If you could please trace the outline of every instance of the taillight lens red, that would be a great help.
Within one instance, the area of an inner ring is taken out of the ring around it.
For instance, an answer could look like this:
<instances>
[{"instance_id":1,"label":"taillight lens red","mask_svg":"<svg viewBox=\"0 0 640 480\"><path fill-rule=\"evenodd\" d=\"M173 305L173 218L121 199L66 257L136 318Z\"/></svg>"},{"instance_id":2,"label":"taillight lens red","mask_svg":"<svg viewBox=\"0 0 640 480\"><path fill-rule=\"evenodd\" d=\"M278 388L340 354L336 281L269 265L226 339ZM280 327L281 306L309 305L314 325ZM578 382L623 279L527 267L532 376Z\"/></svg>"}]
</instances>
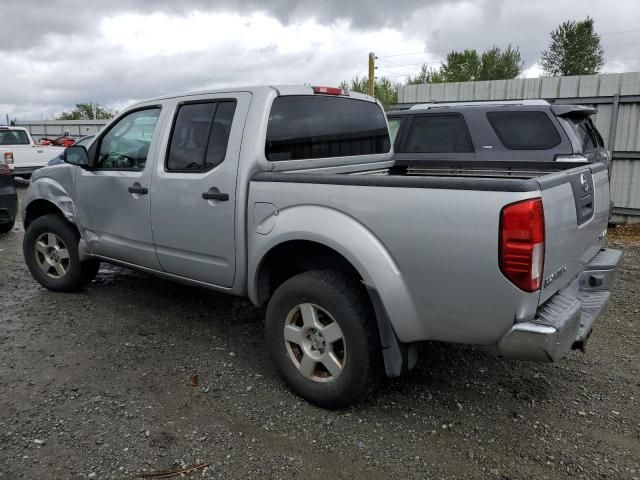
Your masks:
<instances>
[{"instance_id":1,"label":"taillight lens red","mask_svg":"<svg viewBox=\"0 0 640 480\"><path fill-rule=\"evenodd\" d=\"M540 289L543 270L545 241L543 205L540 197L515 203L504 207L501 212L500 235L500 248L499 259L501 272L513 283L524 291L532 292Z\"/></svg>"},{"instance_id":2,"label":"taillight lens red","mask_svg":"<svg viewBox=\"0 0 640 480\"><path fill-rule=\"evenodd\" d=\"M341 88L335 87L314 86L312 87L314 94L335 95L342 95L345 93Z\"/></svg>"},{"instance_id":3,"label":"taillight lens red","mask_svg":"<svg viewBox=\"0 0 640 480\"><path fill-rule=\"evenodd\" d=\"M11 175L11 171L10 167L6 164L4 163L0 163L0 176L3 175Z\"/></svg>"}]
</instances>

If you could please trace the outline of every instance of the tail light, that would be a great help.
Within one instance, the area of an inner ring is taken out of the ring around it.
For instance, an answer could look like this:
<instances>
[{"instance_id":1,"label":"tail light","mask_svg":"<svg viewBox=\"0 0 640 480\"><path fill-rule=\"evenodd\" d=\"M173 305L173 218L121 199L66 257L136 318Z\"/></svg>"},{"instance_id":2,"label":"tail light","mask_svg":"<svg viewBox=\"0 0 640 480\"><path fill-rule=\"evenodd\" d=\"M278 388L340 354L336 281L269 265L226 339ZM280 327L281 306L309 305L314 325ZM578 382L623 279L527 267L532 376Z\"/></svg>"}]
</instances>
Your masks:
<instances>
[{"instance_id":1,"label":"tail light","mask_svg":"<svg viewBox=\"0 0 640 480\"><path fill-rule=\"evenodd\" d=\"M335 87L314 86L312 87L314 94L335 95L339 96L342 95L347 95L347 93L340 88L336 87Z\"/></svg>"},{"instance_id":2,"label":"tail light","mask_svg":"<svg viewBox=\"0 0 640 480\"><path fill-rule=\"evenodd\" d=\"M515 203L502 208L500 227L500 244L499 261L501 271L511 282L524 291L532 292L540 289L542 277L544 260L544 242L545 238L543 205L540 197Z\"/></svg>"},{"instance_id":3,"label":"tail light","mask_svg":"<svg viewBox=\"0 0 640 480\"><path fill-rule=\"evenodd\" d=\"M9 166L5 163L0 163L0 176L7 175L11 175L11 170Z\"/></svg>"},{"instance_id":4,"label":"tail light","mask_svg":"<svg viewBox=\"0 0 640 480\"><path fill-rule=\"evenodd\" d=\"M13 164L14 162L13 153L11 152L5 152L4 155L4 162L7 164Z\"/></svg>"}]
</instances>

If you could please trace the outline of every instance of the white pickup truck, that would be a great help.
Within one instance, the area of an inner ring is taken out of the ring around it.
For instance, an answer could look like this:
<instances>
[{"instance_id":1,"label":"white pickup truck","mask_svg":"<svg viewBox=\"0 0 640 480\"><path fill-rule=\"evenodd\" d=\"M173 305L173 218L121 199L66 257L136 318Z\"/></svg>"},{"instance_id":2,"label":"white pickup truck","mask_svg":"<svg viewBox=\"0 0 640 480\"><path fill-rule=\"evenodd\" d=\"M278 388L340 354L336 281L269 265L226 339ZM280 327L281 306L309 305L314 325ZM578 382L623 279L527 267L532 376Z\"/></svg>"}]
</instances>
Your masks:
<instances>
[{"instance_id":1,"label":"white pickup truck","mask_svg":"<svg viewBox=\"0 0 640 480\"><path fill-rule=\"evenodd\" d=\"M0 126L0 156L9 166L14 176L30 176L33 171L46 165L49 160L60 154L64 151L64 147L60 147L40 145L36 144L27 129L23 127L7 126Z\"/></svg>"}]
</instances>

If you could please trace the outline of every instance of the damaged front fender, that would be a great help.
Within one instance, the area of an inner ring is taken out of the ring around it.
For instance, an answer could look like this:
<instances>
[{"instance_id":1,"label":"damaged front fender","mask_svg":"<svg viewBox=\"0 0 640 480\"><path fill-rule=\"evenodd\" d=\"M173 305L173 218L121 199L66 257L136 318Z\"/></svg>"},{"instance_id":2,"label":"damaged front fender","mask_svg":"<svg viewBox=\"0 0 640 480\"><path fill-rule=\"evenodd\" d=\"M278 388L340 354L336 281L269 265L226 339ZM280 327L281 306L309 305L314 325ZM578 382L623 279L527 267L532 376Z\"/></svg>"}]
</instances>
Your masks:
<instances>
[{"instance_id":1,"label":"damaged front fender","mask_svg":"<svg viewBox=\"0 0 640 480\"><path fill-rule=\"evenodd\" d=\"M77 218L75 203L75 178L78 168L66 164L47 167L38 170L32 175L31 182L22 199L21 215L25 229L36 217L53 212L59 213L77 228L80 235L79 250L81 260L88 258L91 254L86 244L83 233L83 229Z\"/></svg>"}]
</instances>

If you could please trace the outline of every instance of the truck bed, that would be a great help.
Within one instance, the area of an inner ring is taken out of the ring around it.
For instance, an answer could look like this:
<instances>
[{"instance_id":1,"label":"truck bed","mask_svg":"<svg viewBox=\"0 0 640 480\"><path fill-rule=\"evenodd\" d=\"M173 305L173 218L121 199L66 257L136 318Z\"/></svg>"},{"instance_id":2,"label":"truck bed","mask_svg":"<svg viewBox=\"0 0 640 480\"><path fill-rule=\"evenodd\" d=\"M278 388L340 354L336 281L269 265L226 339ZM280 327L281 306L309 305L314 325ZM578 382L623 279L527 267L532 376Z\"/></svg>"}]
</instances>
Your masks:
<instances>
[{"instance_id":1,"label":"truck bed","mask_svg":"<svg viewBox=\"0 0 640 480\"><path fill-rule=\"evenodd\" d=\"M430 339L468 343L495 344L512 323L531 321L538 308L557 292L571 284L603 246L608 221L609 185L606 165L561 163L538 165L481 164L442 164L434 162L429 168L417 168L410 165L371 165L361 168L260 172L252 177L251 202L267 202L277 205L279 216L301 204L317 206L317 222L321 222L326 208L345 215L375 236L385 251L392 255L400 276L412 294L394 314L414 318L415 322L403 321L397 333L404 342ZM542 198L546 232L543 279L547 279L540 291L528 293L518 289L503 276L498 267L500 216L505 205L531 198ZM587 183L588 192L582 191L582 178ZM375 285L382 293L389 287ZM326 233L339 239L339 232ZM279 184L277 188L267 186L274 182Z\"/></svg>"}]
</instances>

